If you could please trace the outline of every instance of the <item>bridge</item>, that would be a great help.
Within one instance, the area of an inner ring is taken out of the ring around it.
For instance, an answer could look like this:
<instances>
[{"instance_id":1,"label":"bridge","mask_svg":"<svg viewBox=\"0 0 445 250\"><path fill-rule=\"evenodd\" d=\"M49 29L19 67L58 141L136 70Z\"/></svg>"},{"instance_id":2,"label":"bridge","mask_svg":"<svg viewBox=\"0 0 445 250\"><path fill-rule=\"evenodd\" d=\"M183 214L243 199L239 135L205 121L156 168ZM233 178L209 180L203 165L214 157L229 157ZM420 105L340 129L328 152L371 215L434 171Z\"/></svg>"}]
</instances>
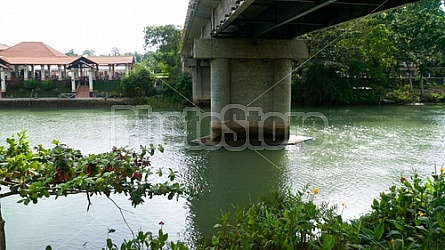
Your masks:
<instances>
[{"instance_id":1,"label":"bridge","mask_svg":"<svg viewBox=\"0 0 445 250\"><path fill-rule=\"evenodd\" d=\"M293 62L306 60L309 56L309 47L305 40L297 40L296 37L355 19L400 7L419 0L190 0L187 18L185 23L182 53L183 68L192 74L193 82L193 100L196 104L210 102L212 114L220 114L211 118L210 141L218 142L224 140L253 138L257 141L264 142L268 139L274 144L280 144L289 140L290 87ZM284 114L272 118L267 114ZM258 116L251 121L253 112Z\"/></svg>"}]
</instances>

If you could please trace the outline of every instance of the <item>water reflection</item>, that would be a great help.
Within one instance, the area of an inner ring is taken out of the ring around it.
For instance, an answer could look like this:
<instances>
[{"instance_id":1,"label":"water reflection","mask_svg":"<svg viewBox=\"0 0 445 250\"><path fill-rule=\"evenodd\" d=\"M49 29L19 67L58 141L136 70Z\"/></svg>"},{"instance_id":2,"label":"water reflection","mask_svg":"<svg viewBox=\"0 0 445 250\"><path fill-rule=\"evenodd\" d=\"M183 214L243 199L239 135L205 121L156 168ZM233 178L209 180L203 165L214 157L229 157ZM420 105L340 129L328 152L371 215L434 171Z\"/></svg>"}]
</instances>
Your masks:
<instances>
[{"instance_id":1,"label":"water reflection","mask_svg":"<svg viewBox=\"0 0 445 250\"><path fill-rule=\"evenodd\" d=\"M216 151L206 151L205 164L194 165L197 167L187 170L187 175L191 178L193 183L203 187L203 193L199 198L193 199L189 202L190 208L190 215L193 220L194 228L205 236L211 236L214 232L212 228L217 222L217 218L221 216L221 211L227 212L232 210L232 205L238 204L242 207L246 205L251 201L256 202L260 196L282 189L283 183L283 173L286 167L283 163L286 156L284 150L278 151L255 151L247 150L239 152L229 152L225 150L220 150Z\"/></svg>"}]
</instances>

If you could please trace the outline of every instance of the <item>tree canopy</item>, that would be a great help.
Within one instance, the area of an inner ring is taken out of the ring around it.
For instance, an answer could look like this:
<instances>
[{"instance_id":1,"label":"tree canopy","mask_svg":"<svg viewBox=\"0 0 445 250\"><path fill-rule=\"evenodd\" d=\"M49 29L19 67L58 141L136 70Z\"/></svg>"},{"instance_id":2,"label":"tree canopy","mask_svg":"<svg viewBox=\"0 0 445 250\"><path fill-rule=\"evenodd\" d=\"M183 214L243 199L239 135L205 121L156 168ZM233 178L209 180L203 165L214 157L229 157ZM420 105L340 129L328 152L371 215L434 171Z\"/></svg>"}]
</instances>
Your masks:
<instances>
[{"instance_id":1,"label":"tree canopy","mask_svg":"<svg viewBox=\"0 0 445 250\"><path fill-rule=\"evenodd\" d=\"M149 66L155 67L159 67L163 73L170 74L174 74L178 72L180 61L180 56L179 52L180 50L181 30L179 27L172 25L165 25L161 26L149 26L144 29L145 37L144 35L145 44L145 48L151 48L155 49L155 53L153 55L156 60L155 61L157 65Z\"/></svg>"},{"instance_id":2,"label":"tree canopy","mask_svg":"<svg viewBox=\"0 0 445 250\"><path fill-rule=\"evenodd\" d=\"M394 79L405 77L405 72L417 71L420 79L420 88L422 89L422 76L434 71L434 67L445 63L443 48L445 48L445 15L442 0L422 0L417 3L408 5L399 9L360 19L303 36L311 41L313 58L303 65L299 65L296 75L294 101L310 103L358 103L378 101L387 91L396 87ZM352 91L355 87L372 86L373 92L364 92ZM324 75L326 79L336 79L339 81L322 81ZM412 73L408 75L412 91Z\"/></svg>"}]
</instances>

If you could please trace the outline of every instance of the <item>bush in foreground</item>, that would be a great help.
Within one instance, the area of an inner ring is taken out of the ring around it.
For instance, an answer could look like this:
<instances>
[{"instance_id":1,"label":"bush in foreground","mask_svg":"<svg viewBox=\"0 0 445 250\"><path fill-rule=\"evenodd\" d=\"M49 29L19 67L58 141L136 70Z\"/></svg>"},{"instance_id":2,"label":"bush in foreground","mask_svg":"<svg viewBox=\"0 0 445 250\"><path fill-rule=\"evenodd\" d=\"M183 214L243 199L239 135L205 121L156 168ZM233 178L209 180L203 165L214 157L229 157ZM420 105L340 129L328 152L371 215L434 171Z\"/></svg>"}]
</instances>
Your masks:
<instances>
[{"instance_id":1,"label":"bush in foreground","mask_svg":"<svg viewBox=\"0 0 445 250\"><path fill-rule=\"evenodd\" d=\"M237 208L232 214L228 213L223 214L215 226L219 230L211 239L203 239L190 248L203 249L321 249L325 250L344 249L445 249L445 169L441 168L440 173L424 180L416 174L409 178L401 177L400 184L390 187L389 191L381 193L379 199L375 199L371 207L371 212L355 220L346 221L338 214L335 207L331 207L324 203L318 205L313 201L319 191L316 187L310 191L294 193L275 193L266 197L244 209ZM148 249L159 249L166 246L170 249L188 249L185 244L180 242L167 244L168 236L162 232L162 227L158 236L153 237L150 232L141 244ZM123 245L121 249L134 249ZM113 246L111 240L108 241L109 246ZM135 242L142 237L129 242ZM125 242L129 246L133 243ZM163 241L160 247L159 240Z\"/></svg>"}]
</instances>

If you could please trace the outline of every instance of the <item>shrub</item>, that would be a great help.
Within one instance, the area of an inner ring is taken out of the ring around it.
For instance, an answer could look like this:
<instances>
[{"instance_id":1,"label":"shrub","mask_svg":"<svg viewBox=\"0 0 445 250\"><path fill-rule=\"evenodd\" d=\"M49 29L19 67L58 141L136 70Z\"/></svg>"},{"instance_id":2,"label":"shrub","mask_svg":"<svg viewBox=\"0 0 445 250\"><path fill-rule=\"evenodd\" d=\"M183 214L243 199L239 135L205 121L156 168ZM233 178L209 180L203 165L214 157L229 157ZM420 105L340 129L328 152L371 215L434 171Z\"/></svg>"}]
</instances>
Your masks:
<instances>
[{"instance_id":1,"label":"shrub","mask_svg":"<svg viewBox=\"0 0 445 250\"><path fill-rule=\"evenodd\" d=\"M163 83L162 87L163 95L166 97L171 98L174 102L181 103L186 103L192 101L193 97L192 90L192 79L191 75L187 72L181 72L177 77L173 79Z\"/></svg>"},{"instance_id":2,"label":"shrub","mask_svg":"<svg viewBox=\"0 0 445 250\"><path fill-rule=\"evenodd\" d=\"M41 83L43 89L48 90L53 89L54 87L53 81L49 79L45 80L44 79Z\"/></svg>"},{"instance_id":3,"label":"shrub","mask_svg":"<svg viewBox=\"0 0 445 250\"><path fill-rule=\"evenodd\" d=\"M29 80L24 80L24 87L30 89L35 89L38 85L38 84L37 80L33 79L27 79Z\"/></svg>"},{"instance_id":4,"label":"shrub","mask_svg":"<svg viewBox=\"0 0 445 250\"><path fill-rule=\"evenodd\" d=\"M156 79L155 77L147 68L140 64L137 64L131 72L123 77L121 81L121 85L124 91L126 96L134 98L135 97L144 97L151 96L154 91L154 86Z\"/></svg>"}]
</instances>

